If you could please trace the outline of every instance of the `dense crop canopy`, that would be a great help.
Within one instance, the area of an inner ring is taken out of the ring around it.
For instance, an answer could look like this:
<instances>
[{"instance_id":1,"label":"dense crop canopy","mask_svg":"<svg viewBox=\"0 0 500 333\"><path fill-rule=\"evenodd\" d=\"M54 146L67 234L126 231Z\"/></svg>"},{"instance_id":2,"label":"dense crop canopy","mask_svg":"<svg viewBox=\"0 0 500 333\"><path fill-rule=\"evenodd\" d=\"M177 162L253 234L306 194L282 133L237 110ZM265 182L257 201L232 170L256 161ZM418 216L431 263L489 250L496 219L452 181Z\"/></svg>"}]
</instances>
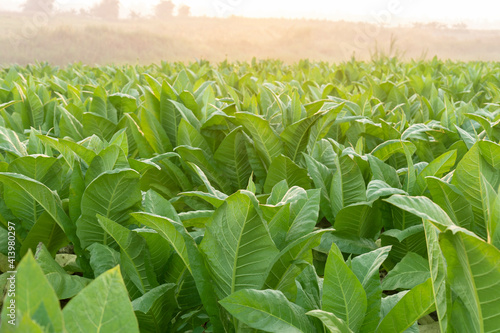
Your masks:
<instances>
[{"instance_id":1,"label":"dense crop canopy","mask_svg":"<svg viewBox=\"0 0 500 333\"><path fill-rule=\"evenodd\" d=\"M0 271L0 285L10 287L10 271L17 270L15 293L3 297L1 332L359 332L496 332L500 326L500 67L490 63L399 62L389 58L367 63L353 61L337 65L304 61L292 66L274 61L212 65L201 61L189 65L164 63L160 66L114 66L93 68L77 64L61 70L44 64L0 69ZM15 326L9 323L11 313L16 313Z\"/></svg>"}]
</instances>

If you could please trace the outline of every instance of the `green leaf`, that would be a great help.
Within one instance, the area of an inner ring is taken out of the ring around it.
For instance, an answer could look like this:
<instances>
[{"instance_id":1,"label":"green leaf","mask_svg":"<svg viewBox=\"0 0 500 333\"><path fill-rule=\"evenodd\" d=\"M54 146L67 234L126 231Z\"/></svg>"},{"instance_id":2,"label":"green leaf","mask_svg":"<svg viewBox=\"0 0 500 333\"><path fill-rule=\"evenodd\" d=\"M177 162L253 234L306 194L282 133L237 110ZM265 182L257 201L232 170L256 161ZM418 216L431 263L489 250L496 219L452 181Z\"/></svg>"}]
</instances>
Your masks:
<instances>
[{"instance_id":1,"label":"green leaf","mask_svg":"<svg viewBox=\"0 0 500 333\"><path fill-rule=\"evenodd\" d=\"M303 270L297 277L295 281L297 288L297 296L295 302L298 305L309 311L321 308L321 296L320 281L315 270L313 265L307 265Z\"/></svg>"},{"instance_id":2,"label":"green leaf","mask_svg":"<svg viewBox=\"0 0 500 333\"><path fill-rule=\"evenodd\" d=\"M250 134L259 155L268 169L274 159L284 152L283 145L280 139L272 129L268 121L259 116L250 113L240 112L235 113L237 123L243 126L246 131Z\"/></svg>"},{"instance_id":3,"label":"green leaf","mask_svg":"<svg viewBox=\"0 0 500 333\"><path fill-rule=\"evenodd\" d=\"M83 120L82 122L84 134L85 137L89 137L95 134L100 138L107 141L111 139L117 128L116 124L110 120L98 115L88 112L83 113Z\"/></svg>"},{"instance_id":4,"label":"green leaf","mask_svg":"<svg viewBox=\"0 0 500 333\"><path fill-rule=\"evenodd\" d=\"M103 173L107 171L111 171L115 169L125 169L129 168L128 162L124 153L118 145L112 145L104 149L96 156L92 160L85 174L85 181L86 187L96 178Z\"/></svg>"},{"instance_id":5,"label":"green leaf","mask_svg":"<svg viewBox=\"0 0 500 333\"><path fill-rule=\"evenodd\" d=\"M103 230L111 236L119 246L121 250L121 269L124 275L132 281L139 291L143 294L158 286L158 283L151 262L150 254L145 240L137 233L128 229L113 221L97 214L98 221Z\"/></svg>"},{"instance_id":6,"label":"green leaf","mask_svg":"<svg viewBox=\"0 0 500 333\"><path fill-rule=\"evenodd\" d=\"M45 276L42 270L35 260L31 252L28 252L19 264L17 268L17 273L8 273L8 287L15 290L15 296L10 292L4 300L1 317L2 321L2 333L6 326L11 326L8 322L11 318L7 315L11 312L8 308L13 302L17 320L23 316L28 317L36 321L37 313L41 308L45 312L49 322L40 326L51 327L48 332L64 332L64 325L58 297Z\"/></svg>"},{"instance_id":7,"label":"green leaf","mask_svg":"<svg viewBox=\"0 0 500 333\"><path fill-rule=\"evenodd\" d=\"M320 310L314 310L306 313L307 315L319 318L326 328L332 333L351 333L353 332L345 322L337 317L332 313L327 312Z\"/></svg>"},{"instance_id":8,"label":"green leaf","mask_svg":"<svg viewBox=\"0 0 500 333\"><path fill-rule=\"evenodd\" d=\"M6 185L14 189L18 189L29 195L37 203L54 219L65 233L70 241L72 241L78 251L80 242L76 236L75 227L63 210L61 201L56 192L52 192L47 186L37 181L22 175L11 173L0 173L0 181ZM26 211L31 211L34 207L23 207L22 209Z\"/></svg>"},{"instance_id":9,"label":"green leaf","mask_svg":"<svg viewBox=\"0 0 500 333\"><path fill-rule=\"evenodd\" d=\"M242 322L251 327L260 330L279 333L284 332L303 333L314 332L314 328L305 314L305 310L297 305L290 302L286 298L281 292L273 290L260 290L247 289L237 291L219 302L229 313Z\"/></svg>"},{"instance_id":10,"label":"green leaf","mask_svg":"<svg viewBox=\"0 0 500 333\"><path fill-rule=\"evenodd\" d=\"M436 305L436 309L441 332L447 332L450 316L452 302L451 297L451 290L448 283L446 273L446 265L444 256L439 246L438 229L428 221L423 220L426 239L429 266L431 275L432 289Z\"/></svg>"},{"instance_id":11,"label":"green leaf","mask_svg":"<svg viewBox=\"0 0 500 333\"><path fill-rule=\"evenodd\" d=\"M280 134L280 138L283 140L286 154L292 161L297 162L302 153L306 148L308 143L309 137L309 130L323 115L323 113L317 113L311 116L300 120L286 127L284 131Z\"/></svg>"},{"instance_id":12,"label":"green leaf","mask_svg":"<svg viewBox=\"0 0 500 333\"><path fill-rule=\"evenodd\" d=\"M351 262L352 271L361 283L366 293L367 299L367 310L360 332L373 332L376 328L380 320L380 314L382 290L380 282L379 269L382 264L386 259L392 247L388 246L361 255L354 258Z\"/></svg>"},{"instance_id":13,"label":"green leaf","mask_svg":"<svg viewBox=\"0 0 500 333\"><path fill-rule=\"evenodd\" d=\"M194 279L200 297L203 303L205 309L215 330L220 331L225 330L222 320L221 310L217 303L217 297L203 256L194 240L181 223L180 221L176 221L163 217L145 213L134 213L133 216L139 222L157 231L163 237L167 240L181 258Z\"/></svg>"},{"instance_id":14,"label":"green leaf","mask_svg":"<svg viewBox=\"0 0 500 333\"><path fill-rule=\"evenodd\" d=\"M318 222L320 198L320 192L316 189L305 191L305 195L297 198L298 200L294 201L290 201L290 216L289 225L285 241L288 243L312 232L313 232L314 228ZM285 196L284 200L286 201L287 197Z\"/></svg>"},{"instance_id":15,"label":"green leaf","mask_svg":"<svg viewBox=\"0 0 500 333\"><path fill-rule=\"evenodd\" d=\"M40 98L37 94L35 88L27 88L27 96L29 104L29 110L30 122L31 126L38 129L43 124L44 118L44 107L42 102Z\"/></svg>"},{"instance_id":16,"label":"green leaf","mask_svg":"<svg viewBox=\"0 0 500 333\"><path fill-rule=\"evenodd\" d=\"M403 332L409 328L419 319L435 310L434 298L432 291L432 283L430 277L426 282L415 287L405 294L381 321L376 332Z\"/></svg>"},{"instance_id":17,"label":"green leaf","mask_svg":"<svg viewBox=\"0 0 500 333\"><path fill-rule=\"evenodd\" d=\"M95 278L116 266L120 264L120 252L116 251L108 246L97 243L94 243L86 249L90 252L90 265L94 273Z\"/></svg>"},{"instance_id":18,"label":"green leaf","mask_svg":"<svg viewBox=\"0 0 500 333\"><path fill-rule=\"evenodd\" d=\"M472 231L474 224L474 216L472 210L471 205L454 185L449 184L440 179L433 177L427 177L426 181L433 200L436 203L443 209L455 224Z\"/></svg>"},{"instance_id":19,"label":"green leaf","mask_svg":"<svg viewBox=\"0 0 500 333\"><path fill-rule=\"evenodd\" d=\"M419 255L409 251L402 260L387 274L382 283L382 288L385 290L410 289L427 281L430 277L429 263Z\"/></svg>"},{"instance_id":20,"label":"green leaf","mask_svg":"<svg viewBox=\"0 0 500 333\"><path fill-rule=\"evenodd\" d=\"M391 187L391 186L382 180L375 180L370 181L368 185L366 192L366 196L368 201L373 201L378 199L382 197L389 196L396 194L401 194L403 195L408 193L398 188Z\"/></svg>"},{"instance_id":21,"label":"green leaf","mask_svg":"<svg viewBox=\"0 0 500 333\"><path fill-rule=\"evenodd\" d=\"M408 141L398 140L388 140L375 148L370 154L376 157L382 161L385 161L395 153L400 153L404 154L404 148L406 147L412 156L416 150L416 146L412 143Z\"/></svg>"},{"instance_id":22,"label":"green leaf","mask_svg":"<svg viewBox=\"0 0 500 333\"><path fill-rule=\"evenodd\" d=\"M268 170L268 172L264 186L264 191L269 193L276 184L283 180L286 180L288 185L291 187L296 185L305 189L310 189L310 180L306 170L301 168L286 156L281 155L273 160Z\"/></svg>"},{"instance_id":23,"label":"green leaf","mask_svg":"<svg viewBox=\"0 0 500 333\"><path fill-rule=\"evenodd\" d=\"M18 158L9 165L9 172L23 175L44 184L52 190L59 190L62 181L61 172L61 166L58 160L47 156L40 155L35 157L29 156ZM7 205L15 215L21 219L26 229L30 229L36 222L44 210L29 193L18 187L6 187L4 197Z\"/></svg>"},{"instance_id":24,"label":"green leaf","mask_svg":"<svg viewBox=\"0 0 500 333\"><path fill-rule=\"evenodd\" d=\"M35 223L22 243L20 251L20 256L23 257L28 251L30 249L34 252L39 243L44 243L52 255L55 255L58 250L68 244L68 240L65 234L61 228L47 212L44 212Z\"/></svg>"},{"instance_id":25,"label":"green leaf","mask_svg":"<svg viewBox=\"0 0 500 333\"><path fill-rule=\"evenodd\" d=\"M170 243L170 244L183 261L188 270L192 273L191 267L189 263L189 259L187 247L186 242L184 238L179 230L179 228L183 227L180 221L175 221L169 218L164 217L146 213L133 213L132 215L138 222L147 226L155 230Z\"/></svg>"},{"instance_id":26,"label":"green leaf","mask_svg":"<svg viewBox=\"0 0 500 333\"><path fill-rule=\"evenodd\" d=\"M174 295L176 284L164 284L151 290L139 298L135 299L132 303L132 305L139 323L140 331L143 332L156 332L160 333L165 331L168 326L174 312L177 308L175 301Z\"/></svg>"},{"instance_id":27,"label":"green leaf","mask_svg":"<svg viewBox=\"0 0 500 333\"><path fill-rule=\"evenodd\" d=\"M341 209L337 214L335 220L334 227L337 232L347 235L363 238L374 238L380 231L382 227L382 221L380 217L380 205L372 202L362 202L358 203L352 204Z\"/></svg>"},{"instance_id":28,"label":"green leaf","mask_svg":"<svg viewBox=\"0 0 500 333\"><path fill-rule=\"evenodd\" d=\"M103 173L89 184L82 196L82 216L76 221L77 233L82 243L82 247L85 248L95 242L101 243L105 245L108 244L108 237L97 221L98 214L108 218L120 224L124 225L128 222L130 210L138 204L141 200L141 193L139 187L139 175L136 171L129 169L123 170L119 170L107 171Z\"/></svg>"},{"instance_id":29,"label":"green leaf","mask_svg":"<svg viewBox=\"0 0 500 333\"><path fill-rule=\"evenodd\" d=\"M231 186L227 177L224 176L217 167L214 160L209 160L201 149L185 146L179 146L174 149L182 158L184 161L189 162L199 167L208 178L210 182L219 188L222 192L227 193L231 193Z\"/></svg>"},{"instance_id":30,"label":"green leaf","mask_svg":"<svg viewBox=\"0 0 500 333\"><path fill-rule=\"evenodd\" d=\"M426 197L415 197L398 195L394 195L389 198L384 200L406 211L424 219L426 219L436 223L443 229L449 226L454 225L450 218L446 213L446 212L428 198Z\"/></svg>"},{"instance_id":31,"label":"green leaf","mask_svg":"<svg viewBox=\"0 0 500 333\"><path fill-rule=\"evenodd\" d=\"M290 243L274 257L269 267L265 284L265 288L280 290L290 299L294 299L296 292L296 285L295 280L303 270L304 264L312 264L313 260L312 249L319 245L322 234L329 230L325 229L323 230L318 230L309 234L305 235L298 239Z\"/></svg>"},{"instance_id":32,"label":"green leaf","mask_svg":"<svg viewBox=\"0 0 500 333\"><path fill-rule=\"evenodd\" d=\"M481 178L483 177L494 187L498 186L500 179L500 171L489 165L481 155L480 147L477 143L469 151L458 164L453 176L452 182L462 193L466 199L470 202L474 216L474 224L473 231L485 240L487 236L487 219L488 221L487 210L486 190Z\"/></svg>"},{"instance_id":33,"label":"green leaf","mask_svg":"<svg viewBox=\"0 0 500 333\"><path fill-rule=\"evenodd\" d=\"M218 163L222 169L223 174L227 176L233 186L239 189L245 188L252 171L248 158L245 142L246 140L245 136L241 133L241 128L236 128L225 137L214 154L214 158Z\"/></svg>"},{"instance_id":34,"label":"green leaf","mask_svg":"<svg viewBox=\"0 0 500 333\"><path fill-rule=\"evenodd\" d=\"M241 289L261 288L264 282L266 272L270 263L278 251L261 216L255 197L248 192L244 193L241 191L229 197L223 205L216 210L211 220L207 223L204 237L200 247L206 257L213 276L219 297L223 298Z\"/></svg>"},{"instance_id":35,"label":"green leaf","mask_svg":"<svg viewBox=\"0 0 500 333\"><path fill-rule=\"evenodd\" d=\"M339 249L333 243L325 267L322 302L322 310L333 313L337 317L345 322L351 330L356 331L360 328L364 320L367 308L367 295L362 285L356 276L346 264L343 259Z\"/></svg>"},{"instance_id":36,"label":"green leaf","mask_svg":"<svg viewBox=\"0 0 500 333\"><path fill-rule=\"evenodd\" d=\"M414 193L418 195L424 194L426 187L426 177L440 177L444 174L450 171L455 164L457 156L457 151L453 150L445 153L440 156L427 165L419 174L417 178L416 185L416 189L414 189Z\"/></svg>"},{"instance_id":37,"label":"green leaf","mask_svg":"<svg viewBox=\"0 0 500 333\"><path fill-rule=\"evenodd\" d=\"M120 272L119 267L115 267L98 277L77 295L64 307L63 312L66 328L70 332L81 333L104 332L139 332L138 323Z\"/></svg>"},{"instance_id":38,"label":"green leaf","mask_svg":"<svg viewBox=\"0 0 500 333\"><path fill-rule=\"evenodd\" d=\"M28 155L26 148L26 146L22 143L21 139L25 138L20 138L18 134L12 130L4 127L0 126L0 149L7 151L19 157Z\"/></svg>"},{"instance_id":39,"label":"green leaf","mask_svg":"<svg viewBox=\"0 0 500 333\"><path fill-rule=\"evenodd\" d=\"M91 280L75 275L70 275L56 262L43 244L40 244L35 255L36 260L42 269L47 279L56 293L59 299L69 299L74 296L89 284Z\"/></svg>"},{"instance_id":40,"label":"green leaf","mask_svg":"<svg viewBox=\"0 0 500 333\"><path fill-rule=\"evenodd\" d=\"M144 109L143 108L140 114L141 122L141 128L145 138L153 149L155 153L159 154L167 152L172 151L172 146L168 137L164 130L161 126L160 122L149 112Z\"/></svg>"},{"instance_id":41,"label":"green leaf","mask_svg":"<svg viewBox=\"0 0 500 333\"><path fill-rule=\"evenodd\" d=\"M358 165L348 156L343 156L339 157L335 156L335 164L336 168L333 174L333 178L331 183L331 187L329 191L330 198L332 205L332 212L335 217L341 209L351 204L366 201L366 188L364 180Z\"/></svg>"},{"instance_id":42,"label":"green leaf","mask_svg":"<svg viewBox=\"0 0 500 333\"><path fill-rule=\"evenodd\" d=\"M457 227L451 227L445 232L440 234L440 244L447 263L449 281L453 290L463 302L470 316L475 332L495 332L500 325L500 268L498 264L500 260L500 251L492 245L487 243L464 229Z\"/></svg>"}]
</instances>

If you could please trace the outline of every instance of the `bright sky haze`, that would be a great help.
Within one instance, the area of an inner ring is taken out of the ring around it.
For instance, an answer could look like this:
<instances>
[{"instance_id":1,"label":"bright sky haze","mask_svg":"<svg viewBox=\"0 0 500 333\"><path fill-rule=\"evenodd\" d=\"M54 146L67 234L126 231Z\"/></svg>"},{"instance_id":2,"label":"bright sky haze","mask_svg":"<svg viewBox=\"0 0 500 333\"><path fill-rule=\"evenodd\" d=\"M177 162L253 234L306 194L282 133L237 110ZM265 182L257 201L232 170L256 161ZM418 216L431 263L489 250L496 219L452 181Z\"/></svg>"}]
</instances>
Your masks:
<instances>
[{"instance_id":1,"label":"bright sky haze","mask_svg":"<svg viewBox=\"0 0 500 333\"><path fill-rule=\"evenodd\" d=\"M451 24L463 22L472 27L483 28L500 28L500 2L489 0L476 0L472 2L448 0L353 0L349 1L341 0L310 0L306 1L294 0L175 0L176 5L184 4L190 6L192 14L198 16L230 16L296 18L323 19L333 20L364 21L391 25L406 24L416 22L430 22L437 21ZM145 14L151 14L153 6L160 0L120 0L122 16L126 16L131 10ZM99 2L99 0L56 0L58 8L64 10L84 8ZM0 10L18 10L25 0L0 0Z\"/></svg>"}]
</instances>

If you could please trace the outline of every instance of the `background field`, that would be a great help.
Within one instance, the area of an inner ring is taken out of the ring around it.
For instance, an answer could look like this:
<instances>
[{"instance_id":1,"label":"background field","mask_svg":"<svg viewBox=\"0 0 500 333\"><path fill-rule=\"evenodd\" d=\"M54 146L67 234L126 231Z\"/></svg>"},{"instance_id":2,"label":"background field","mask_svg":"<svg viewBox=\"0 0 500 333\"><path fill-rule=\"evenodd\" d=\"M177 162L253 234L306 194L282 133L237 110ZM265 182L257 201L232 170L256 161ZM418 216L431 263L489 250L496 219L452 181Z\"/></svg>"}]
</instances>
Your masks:
<instances>
[{"instance_id":1,"label":"background field","mask_svg":"<svg viewBox=\"0 0 500 333\"><path fill-rule=\"evenodd\" d=\"M382 27L366 23L336 22L313 20L230 18L223 19L196 17L182 19L174 18L164 22L152 20L124 20L109 22L88 18L51 16L48 21L31 16L0 13L0 30L4 32L0 37L0 64L26 64L37 60L59 65L80 61L91 64L126 63L139 63L143 64L162 61L190 61L198 58L212 61L235 60L250 60L253 56L260 59L278 58L287 62L295 62L306 57L313 60L336 62L349 59L354 52L357 59L365 60L370 58L377 50L386 53L398 54L402 59L429 59L436 55L440 58L469 61L475 60L500 61L500 30L468 30L463 27L441 27L438 23L409 27Z\"/></svg>"}]
</instances>

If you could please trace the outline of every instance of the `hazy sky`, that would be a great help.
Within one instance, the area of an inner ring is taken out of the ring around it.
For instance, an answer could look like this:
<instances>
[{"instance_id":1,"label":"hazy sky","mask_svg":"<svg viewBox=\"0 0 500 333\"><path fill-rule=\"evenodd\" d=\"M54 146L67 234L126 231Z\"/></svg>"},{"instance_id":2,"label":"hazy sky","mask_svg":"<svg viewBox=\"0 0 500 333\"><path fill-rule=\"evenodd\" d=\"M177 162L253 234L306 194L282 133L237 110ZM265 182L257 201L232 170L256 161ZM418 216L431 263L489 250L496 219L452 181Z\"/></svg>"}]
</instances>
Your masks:
<instances>
[{"instance_id":1,"label":"hazy sky","mask_svg":"<svg viewBox=\"0 0 500 333\"><path fill-rule=\"evenodd\" d=\"M491 27L500 27L500 1L494 0L476 0L472 2L467 1L445 0L334 0L327 1L321 0L309 0L305 1L295 0L173 0L177 4L185 4L191 7L192 15L224 16L233 15L255 17L279 17L310 18L340 20L361 20L375 23L398 24L419 21L423 22L438 21L451 23L464 22L471 26L486 28ZM160 0L121 0L121 7L122 15L126 15L131 10L150 13L152 8ZM56 0L59 9L77 9L99 2L99 0ZM0 0L0 10L16 10L25 0Z\"/></svg>"}]
</instances>

